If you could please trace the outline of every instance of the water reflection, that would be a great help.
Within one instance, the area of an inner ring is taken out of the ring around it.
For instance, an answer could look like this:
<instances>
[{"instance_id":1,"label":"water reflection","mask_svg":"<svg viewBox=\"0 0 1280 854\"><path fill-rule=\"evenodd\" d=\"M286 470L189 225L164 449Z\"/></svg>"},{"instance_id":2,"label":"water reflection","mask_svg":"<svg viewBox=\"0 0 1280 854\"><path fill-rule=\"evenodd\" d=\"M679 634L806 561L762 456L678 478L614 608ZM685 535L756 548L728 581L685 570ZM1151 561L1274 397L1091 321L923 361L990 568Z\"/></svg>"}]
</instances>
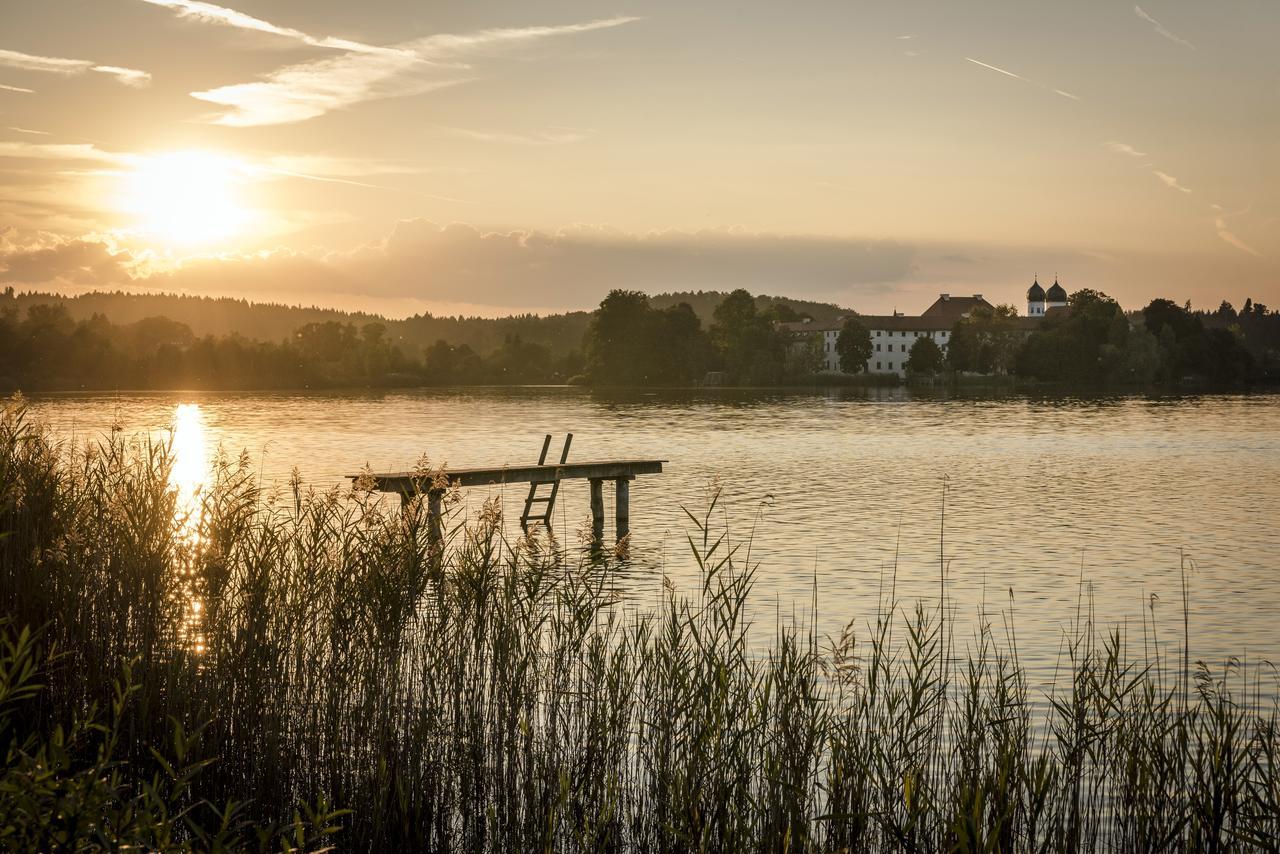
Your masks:
<instances>
[{"instance_id":1,"label":"water reflection","mask_svg":"<svg viewBox=\"0 0 1280 854\"><path fill-rule=\"evenodd\" d=\"M203 491L210 475L210 460L204 415L198 403L180 403L174 410L170 443L171 463L170 484L176 491L176 517L179 569L183 577L181 592L184 611L182 626L182 637L196 653L204 652L201 614L203 607L195 571L196 550L200 543Z\"/></svg>"},{"instance_id":2,"label":"water reflection","mask_svg":"<svg viewBox=\"0 0 1280 854\"><path fill-rule=\"evenodd\" d=\"M188 395L149 394L36 399L37 413L66 435L122 424L127 432L174 425L175 488L189 516L185 530L199 534L199 495L208 496L216 447L262 453L259 471L266 486L285 486L294 465L318 487L346 484L342 476L365 466L388 471L407 468L424 453L455 466L531 463L543 433L573 427L578 458L670 457L665 473L633 490L631 561L608 580L640 609L657 599L665 579L685 591L701 581L684 538L691 524L682 509L705 510L707 482L720 475L725 489L713 526L731 525L734 542L750 540L752 562L759 561L754 599L762 632L772 628L776 609L807 608L817 587L819 636L839 636L848 620L875 616L886 579L895 578L899 598L937 597L940 545L948 562L948 594L961 618L969 618L1013 588L1017 598L1019 655L1037 677L1052 678L1059 660L1063 626L1071 626L1079 611L1082 575L1096 625L1142 626L1151 593L1170 605L1156 612L1181 630L1182 553L1194 556L1198 569L1189 576L1193 654L1208 661L1239 654L1280 661L1280 527L1272 523L1280 507L1280 395L1185 398L946 398L901 390L842 389L825 393L686 392L645 396L566 389L443 389L375 394L204 394L195 406ZM589 509L588 485L567 482L556 504L556 535L566 544ZM519 515L524 490L476 489L464 499L469 513L494 496L503 500L508 520ZM941 477L949 477L944 544L940 541ZM200 597L206 615L216 603Z\"/></svg>"},{"instance_id":3,"label":"water reflection","mask_svg":"<svg viewBox=\"0 0 1280 854\"><path fill-rule=\"evenodd\" d=\"M171 441L172 466L170 474L170 483L177 491L177 508L184 533L190 538L199 538L200 497L209 472L209 461L204 416L198 403L181 403L174 411Z\"/></svg>"}]
</instances>

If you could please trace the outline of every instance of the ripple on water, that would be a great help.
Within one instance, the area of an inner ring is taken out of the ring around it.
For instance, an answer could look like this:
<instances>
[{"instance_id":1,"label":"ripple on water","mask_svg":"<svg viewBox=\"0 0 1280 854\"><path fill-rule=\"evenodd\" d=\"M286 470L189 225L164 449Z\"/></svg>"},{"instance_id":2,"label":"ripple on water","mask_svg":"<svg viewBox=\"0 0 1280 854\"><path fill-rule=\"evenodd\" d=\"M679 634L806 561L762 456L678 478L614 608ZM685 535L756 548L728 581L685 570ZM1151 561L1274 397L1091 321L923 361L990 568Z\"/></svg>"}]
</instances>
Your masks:
<instances>
[{"instance_id":1,"label":"ripple on water","mask_svg":"<svg viewBox=\"0 0 1280 854\"><path fill-rule=\"evenodd\" d=\"M312 483L328 485L367 463L377 470L406 469L422 454L454 466L527 462L536 457L542 432L575 432L573 457L661 456L671 460L663 476L638 480L632 491L633 561L616 583L642 604L658 594L661 570L686 587L697 580L683 537L690 526L680 507L701 508L713 477L724 485L724 506L716 517L760 564L754 612L769 627L776 613L808 614L816 583L820 629L831 634L851 618L872 619L895 566L898 597L937 597L941 510L946 483L945 561L949 595L958 616L973 616L982 608L1014 611L1021 659L1036 675L1052 674L1062 635L1082 606L1101 623L1126 625L1135 639L1154 594L1156 620L1180 635L1181 554L1195 559L1190 581L1192 655L1213 660L1232 654L1280 660L1280 397L914 399L906 392L596 394L574 389L456 389L388 394L163 394L49 396L33 401L37 414L62 433L89 439L118 423L127 431L160 432L199 416L206 448L247 449L268 482L283 483L296 465ZM555 524L567 543L587 513L586 484L569 484L562 491ZM523 489L503 496L509 517L518 516Z\"/></svg>"}]
</instances>

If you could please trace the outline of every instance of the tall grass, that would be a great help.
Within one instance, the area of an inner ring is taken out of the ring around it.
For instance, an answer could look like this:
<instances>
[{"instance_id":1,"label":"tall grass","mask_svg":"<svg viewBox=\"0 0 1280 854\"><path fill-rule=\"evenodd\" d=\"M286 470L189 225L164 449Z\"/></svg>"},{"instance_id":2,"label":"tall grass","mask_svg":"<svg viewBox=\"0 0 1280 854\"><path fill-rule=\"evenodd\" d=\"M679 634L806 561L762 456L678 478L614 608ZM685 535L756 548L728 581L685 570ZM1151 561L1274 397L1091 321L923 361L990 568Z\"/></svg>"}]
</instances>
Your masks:
<instances>
[{"instance_id":1,"label":"tall grass","mask_svg":"<svg viewBox=\"0 0 1280 854\"><path fill-rule=\"evenodd\" d=\"M1129 650L1122 636L1082 621L1070 640L1065 670L1044 698L1034 695L1010 632L984 624L959 652L945 607L892 603L868 624L852 622L839 639L781 623L769 645L748 642L752 570L706 513L690 517L689 551L701 569L701 587L690 596L667 590L659 607L637 614L610 595L605 571L549 540L506 541L496 505L465 521L455 514L444 544L432 540L423 504L390 509L357 489L264 494L243 459L220 462L196 518L184 520L169 481L165 447L114 435L89 448L60 445L12 405L0 422L0 610L11 626L39 627L41 643L61 654L23 706L27 730L48 731L111 703L122 662L132 662L131 702L119 712L119 768L150 768L181 728L200 735L186 750L202 770L184 797L196 804L237 804L237 815L287 826L299 802L347 810L337 844L348 850L778 850L1029 851L1274 849L1280 834L1280 740L1274 696L1233 662L1219 668Z\"/></svg>"}]
</instances>

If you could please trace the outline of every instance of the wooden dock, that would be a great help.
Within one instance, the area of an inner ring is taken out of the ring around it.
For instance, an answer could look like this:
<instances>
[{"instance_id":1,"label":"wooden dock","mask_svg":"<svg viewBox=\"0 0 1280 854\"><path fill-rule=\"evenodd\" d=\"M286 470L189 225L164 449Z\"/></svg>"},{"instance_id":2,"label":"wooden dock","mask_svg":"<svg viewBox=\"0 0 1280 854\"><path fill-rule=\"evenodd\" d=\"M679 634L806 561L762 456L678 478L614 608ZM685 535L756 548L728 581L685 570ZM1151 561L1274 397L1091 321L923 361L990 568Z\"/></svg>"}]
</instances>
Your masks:
<instances>
[{"instance_id":1,"label":"wooden dock","mask_svg":"<svg viewBox=\"0 0 1280 854\"><path fill-rule=\"evenodd\" d=\"M450 486L467 487L514 484L532 484L522 523L532 517L549 524L554 497L535 498L536 484L558 484L566 480L585 479L589 481L593 531L597 542L603 539L604 517L603 485L605 481L613 481L615 488L615 537L620 541L630 533L629 502L630 482L638 476L662 473L665 460L647 459L624 459L514 466L448 469L443 473ZM417 495L426 494L434 527L438 526L442 511L441 498L444 490L432 484L431 479L409 472L372 475L376 491L398 493L403 503ZM529 505L541 501L549 504L545 515L530 517Z\"/></svg>"}]
</instances>

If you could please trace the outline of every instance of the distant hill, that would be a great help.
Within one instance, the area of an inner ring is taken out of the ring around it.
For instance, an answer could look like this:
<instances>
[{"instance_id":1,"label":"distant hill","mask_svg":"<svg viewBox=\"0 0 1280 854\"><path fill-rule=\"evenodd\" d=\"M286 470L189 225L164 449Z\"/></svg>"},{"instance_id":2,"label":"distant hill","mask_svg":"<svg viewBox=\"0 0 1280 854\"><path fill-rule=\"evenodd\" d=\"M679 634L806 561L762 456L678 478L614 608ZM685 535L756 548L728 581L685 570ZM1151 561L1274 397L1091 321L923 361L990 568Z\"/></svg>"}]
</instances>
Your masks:
<instances>
[{"instance_id":1,"label":"distant hill","mask_svg":"<svg viewBox=\"0 0 1280 854\"><path fill-rule=\"evenodd\" d=\"M369 323L382 323L390 336L403 350L417 354L441 338L455 345L465 344L483 354L499 349L507 335L518 335L524 340L548 346L554 356L561 356L580 346L590 318L588 311L545 316L517 315L502 318L414 316L398 320L371 313L257 302L225 297L207 297L173 294L140 294L120 292L97 292L74 296L39 293L17 294L15 304L20 311L33 304L62 303L74 320L84 320L98 313L117 325L126 325L150 317L165 317L187 325L197 337L237 334L251 340L279 343L307 324L330 322L349 323L359 327Z\"/></svg>"},{"instance_id":2,"label":"distant hill","mask_svg":"<svg viewBox=\"0 0 1280 854\"><path fill-rule=\"evenodd\" d=\"M62 303L74 320L84 320L98 314L121 326L147 318L165 317L188 326L197 337L237 334L248 339L279 343L307 324L333 321L361 326L377 322L387 327L388 337L409 353L417 354L441 338L456 346L465 344L485 355L499 349L507 336L518 335L522 340L546 346L556 359L580 347L590 322L591 310L548 315L514 315L500 318L444 317L422 314L403 319L389 319L377 314L262 302L225 297L115 292L95 292L74 296L40 293L17 293L15 303L20 311L33 304ZM711 323L714 310L727 294L715 291L660 293L650 298L657 308L688 302L707 328ZM830 321L852 312L829 303L762 295L755 297L761 311L780 303L817 321Z\"/></svg>"},{"instance_id":3,"label":"distant hill","mask_svg":"<svg viewBox=\"0 0 1280 854\"><path fill-rule=\"evenodd\" d=\"M780 304L790 308L802 317L806 315L817 322L832 322L843 316L852 315L853 311L834 304L779 296L771 296L762 294L755 297L757 309L763 311ZM711 324L714 311L727 294L719 291L698 291L696 292L683 292L663 293L652 296L651 301L656 308L664 308L685 301L693 308L705 327Z\"/></svg>"}]
</instances>

